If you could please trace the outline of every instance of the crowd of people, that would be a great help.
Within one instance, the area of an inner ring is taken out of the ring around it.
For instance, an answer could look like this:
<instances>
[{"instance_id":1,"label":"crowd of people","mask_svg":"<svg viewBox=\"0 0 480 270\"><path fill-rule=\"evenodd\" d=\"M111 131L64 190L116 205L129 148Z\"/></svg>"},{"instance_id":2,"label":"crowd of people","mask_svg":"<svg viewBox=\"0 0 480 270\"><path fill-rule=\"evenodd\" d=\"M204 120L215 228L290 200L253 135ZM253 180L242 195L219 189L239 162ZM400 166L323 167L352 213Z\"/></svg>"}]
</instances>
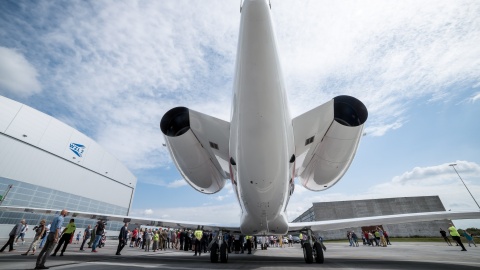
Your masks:
<instances>
[{"instance_id":1,"label":"crowd of people","mask_svg":"<svg viewBox=\"0 0 480 270\"><path fill-rule=\"evenodd\" d=\"M367 246L375 247L373 246L382 247L386 247L391 244L388 233L380 227L378 227L372 230L366 230L361 232L361 236L363 245ZM358 242L359 236L353 231L347 231L347 238L349 242L349 247L359 247L359 240Z\"/></svg>"},{"instance_id":2,"label":"crowd of people","mask_svg":"<svg viewBox=\"0 0 480 270\"><path fill-rule=\"evenodd\" d=\"M373 247L375 246L386 247L391 244L388 233L380 227L377 227L373 230L362 231L361 235L363 243L363 245L367 245ZM467 251L461 240L460 234L453 224L454 223L450 223L450 227L448 229L449 233L452 238L456 243L456 246L459 246L463 249L460 251ZM358 235L353 231L347 231L347 238L349 242L349 247L359 247L358 239ZM470 233L463 229L462 236L467 240L469 247L474 246L476 247L476 244L474 240L474 235ZM448 236L446 231L440 228L440 233L443 238L449 247L453 245Z\"/></svg>"},{"instance_id":3,"label":"crowd of people","mask_svg":"<svg viewBox=\"0 0 480 270\"><path fill-rule=\"evenodd\" d=\"M452 238L456 243L456 246L459 246L463 249L460 251L467 251L467 250L463 244L460 237L460 234L456 228L453 224L454 223L450 223L450 227L448 229L449 233ZM472 244L476 247L476 243L475 243L473 234L468 233L466 230L463 230L463 235L467 241L469 245L470 248ZM444 239L448 246L453 246L452 242L450 240L447 235L446 231L441 228L440 229L440 233L441 235Z\"/></svg>"},{"instance_id":4,"label":"crowd of people","mask_svg":"<svg viewBox=\"0 0 480 270\"><path fill-rule=\"evenodd\" d=\"M208 244L211 239L211 233L205 232L200 228L196 230L161 228L134 228L132 231L128 230L128 224L125 224L120 233L119 238L119 252L121 250L120 246L130 241L129 246L131 248L138 248L142 249L146 252L153 252L170 249L182 250L189 251L187 250L198 251L196 252L201 255L201 251L206 252ZM121 255L118 251L116 255Z\"/></svg>"},{"instance_id":5,"label":"crowd of people","mask_svg":"<svg viewBox=\"0 0 480 270\"><path fill-rule=\"evenodd\" d=\"M163 228L154 227L136 228L129 230L128 223L124 223L120 231L118 238L119 243L117 248L116 255L121 255L121 251L129 243L129 248L138 248L148 252L155 252L170 249L194 252L194 256L198 256L209 251L208 246L217 235L211 232L205 231L199 225L196 230ZM48 256L56 256L61 247L60 256L64 256L68 245L73 242L76 230L75 220L71 218L67 226L62 229L67 210L62 210L59 215L55 217L51 223L47 225L45 219L41 220L39 225L33 227L34 237L27 251L20 255L35 255L38 245L41 250L37 258L35 269L49 269L45 265ZM293 235L279 236L255 236L225 233L222 240L227 244L227 252L243 253L247 251L249 255L260 244L262 249L269 247L292 247L294 243ZM79 251L85 251L85 243L93 253L98 252L97 248L101 248L105 245L106 237L106 223L99 220L93 228L89 226L76 234L76 244L80 244ZM376 227L374 230L364 231L360 235L365 246L377 246L386 247L391 244L388 233L380 227ZM28 230L28 226L25 220L21 220L10 232L8 242L0 249L2 253L8 245L10 251L14 251L14 245L21 239L21 244L25 243L25 235ZM462 248L462 252L466 250L460 238L460 234L451 223L448 230L453 240ZM359 247L359 236L353 231L348 231L347 236L350 247ZM464 230L463 235L468 242L469 246L473 245L476 247L473 236ZM440 228L440 233L448 245L452 247L452 243L444 230ZM307 236L300 233L299 240L303 243L307 240ZM317 237L324 249L322 237Z\"/></svg>"}]
</instances>

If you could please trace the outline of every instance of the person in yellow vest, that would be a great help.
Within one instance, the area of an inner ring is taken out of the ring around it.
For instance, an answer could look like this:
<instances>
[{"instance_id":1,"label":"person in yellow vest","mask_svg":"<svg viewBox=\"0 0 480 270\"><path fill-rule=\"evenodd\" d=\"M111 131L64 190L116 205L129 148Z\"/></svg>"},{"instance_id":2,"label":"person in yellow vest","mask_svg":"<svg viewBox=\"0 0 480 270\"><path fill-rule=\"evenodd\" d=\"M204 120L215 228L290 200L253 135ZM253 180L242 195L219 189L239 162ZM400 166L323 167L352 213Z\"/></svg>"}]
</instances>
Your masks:
<instances>
[{"instance_id":1,"label":"person in yellow vest","mask_svg":"<svg viewBox=\"0 0 480 270\"><path fill-rule=\"evenodd\" d=\"M201 254L201 240L203 236L203 232L200 228L200 226L198 226L194 233L195 239L195 252L194 256L197 256L197 252L198 252L198 256L202 255Z\"/></svg>"},{"instance_id":2,"label":"person in yellow vest","mask_svg":"<svg viewBox=\"0 0 480 270\"><path fill-rule=\"evenodd\" d=\"M62 248L60 256L64 256L63 255L70 241L71 237L74 233L76 229L76 226L74 222L74 219L71 219L69 223L63 231L62 234L61 238L54 252L51 256L56 256L56 254L60 248L63 243L63 248Z\"/></svg>"},{"instance_id":3,"label":"person in yellow vest","mask_svg":"<svg viewBox=\"0 0 480 270\"><path fill-rule=\"evenodd\" d=\"M252 243L252 239L253 237L249 235L248 235L244 238L246 239L246 243L248 252L248 254L253 254L251 253Z\"/></svg>"},{"instance_id":4,"label":"person in yellow vest","mask_svg":"<svg viewBox=\"0 0 480 270\"><path fill-rule=\"evenodd\" d=\"M301 242L300 248L303 248L303 242L304 244L303 238L303 234L301 233L299 234L300 244Z\"/></svg>"},{"instance_id":5,"label":"person in yellow vest","mask_svg":"<svg viewBox=\"0 0 480 270\"><path fill-rule=\"evenodd\" d=\"M461 241L460 235L457 230L454 226L453 223L450 223L450 227L448 229L453 240L455 240L462 248L461 252L462 251L467 251L462 242Z\"/></svg>"},{"instance_id":6,"label":"person in yellow vest","mask_svg":"<svg viewBox=\"0 0 480 270\"><path fill-rule=\"evenodd\" d=\"M159 235L158 230L154 232L153 237L153 246L152 248L154 253L158 248L159 240Z\"/></svg>"}]
</instances>

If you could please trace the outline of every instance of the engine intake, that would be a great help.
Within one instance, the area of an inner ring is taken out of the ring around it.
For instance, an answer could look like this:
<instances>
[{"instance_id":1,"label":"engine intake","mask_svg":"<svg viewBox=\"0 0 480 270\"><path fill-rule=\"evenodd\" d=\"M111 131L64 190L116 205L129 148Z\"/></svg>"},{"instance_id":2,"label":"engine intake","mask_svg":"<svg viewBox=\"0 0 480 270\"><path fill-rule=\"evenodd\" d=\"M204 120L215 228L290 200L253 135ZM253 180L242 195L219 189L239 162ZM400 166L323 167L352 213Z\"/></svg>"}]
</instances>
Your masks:
<instances>
[{"instance_id":1,"label":"engine intake","mask_svg":"<svg viewBox=\"0 0 480 270\"><path fill-rule=\"evenodd\" d=\"M164 135L171 137L175 137L180 136L187 132L190 128L189 109L185 107L175 107L167 112L162 118L160 122L160 128Z\"/></svg>"},{"instance_id":2,"label":"engine intake","mask_svg":"<svg viewBox=\"0 0 480 270\"><path fill-rule=\"evenodd\" d=\"M179 171L187 182L195 189L200 192L208 194L216 193L224 187L226 175L216 159L212 149L210 147L204 148L203 145L208 145L199 141L200 134L195 134L199 130L194 128L200 117L199 113L184 107L177 107L168 111L162 118L160 122L160 129L164 135L165 141L173 160Z\"/></svg>"},{"instance_id":3,"label":"engine intake","mask_svg":"<svg viewBox=\"0 0 480 270\"><path fill-rule=\"evenodd\" d=\"M368 111L365 105L359 100L353 97L345 95L341 95L334 98L334 119L339 123L345 126L349 126L354 127L362 125L367 120L368 116Z\"/></svg>"}]
</instances>

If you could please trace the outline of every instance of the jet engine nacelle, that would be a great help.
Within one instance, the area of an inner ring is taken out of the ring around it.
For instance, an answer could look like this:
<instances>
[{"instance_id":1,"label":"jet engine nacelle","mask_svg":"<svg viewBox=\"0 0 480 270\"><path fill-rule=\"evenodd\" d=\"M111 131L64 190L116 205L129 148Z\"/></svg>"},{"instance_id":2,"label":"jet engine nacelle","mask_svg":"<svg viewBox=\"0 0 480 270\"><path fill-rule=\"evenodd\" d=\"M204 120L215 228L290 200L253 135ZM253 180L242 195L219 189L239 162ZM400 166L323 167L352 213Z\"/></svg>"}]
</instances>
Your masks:
<instances>
[{"instance_id":1,"label":"jet engine nacelle","mask_svg":"<svg viewBox=\"0 0 480 270\"><path fill-rule=\"evenodd\" d=\"M189 184L195 189L203 193L210 194L218 192L224 187L227 176L219 164L210 148L205 148L196 135L192 126L195 126L194 122L201 116L199 113L184 107L177 107L168 111L162 118L160 124L160 128L164 135L165 140L173 160L182 175Z\"/></svg>"},{"instance_id":2,"label":"jet engine nacelle","mask_svg":"<svg viewBox=\"0 0 480 270\"><path fill-rule=\"evenodd\" d=\"M310 190L317 191L324 190L332 186L345 174L353 159L363 132L364 124L368 116L368 112L364 104L357 99L349 96L339 96L334 98L333 105L333 111L334 119L324 136L312 151L313 156L308 163L304 166L303 170L299 176L304 187Z\"/></svg>"}]
</instances>

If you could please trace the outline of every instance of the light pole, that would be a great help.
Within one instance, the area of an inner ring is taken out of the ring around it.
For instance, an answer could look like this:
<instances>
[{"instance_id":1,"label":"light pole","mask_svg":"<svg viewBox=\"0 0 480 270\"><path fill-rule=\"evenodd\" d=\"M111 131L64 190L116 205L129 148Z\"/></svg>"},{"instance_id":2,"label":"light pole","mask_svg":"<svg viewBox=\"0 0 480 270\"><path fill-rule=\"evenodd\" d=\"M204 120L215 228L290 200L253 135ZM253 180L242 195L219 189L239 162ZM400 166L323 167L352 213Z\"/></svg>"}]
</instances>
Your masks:
<instances>
[{"instance_id":1,"label":"light pole","mask_svg":"<svg viewBox=\"0 0 480 270\"><path fill-rule=\"evenodd\" d=\"M4 195L2 196L0 196L0 205L3 203L6 197L13 186L14 185L9 184L11 185L8 185L7 189Z\"/></svg>"},{"instance_id":2,"label":"light pole","mask_svg":"<svg viewBox=\"0 0 480 270\"><path fill-rule=\"evenodd\" d=\"M452 164L448 165L451 166L455 171L464 185L467 190L471 196L472 198L475 202L479 208L480 210L480 205L478 203L475 199L474 197L468 188L459 174L455 167L458 164Z\"/></svg>"}]
</instances>

